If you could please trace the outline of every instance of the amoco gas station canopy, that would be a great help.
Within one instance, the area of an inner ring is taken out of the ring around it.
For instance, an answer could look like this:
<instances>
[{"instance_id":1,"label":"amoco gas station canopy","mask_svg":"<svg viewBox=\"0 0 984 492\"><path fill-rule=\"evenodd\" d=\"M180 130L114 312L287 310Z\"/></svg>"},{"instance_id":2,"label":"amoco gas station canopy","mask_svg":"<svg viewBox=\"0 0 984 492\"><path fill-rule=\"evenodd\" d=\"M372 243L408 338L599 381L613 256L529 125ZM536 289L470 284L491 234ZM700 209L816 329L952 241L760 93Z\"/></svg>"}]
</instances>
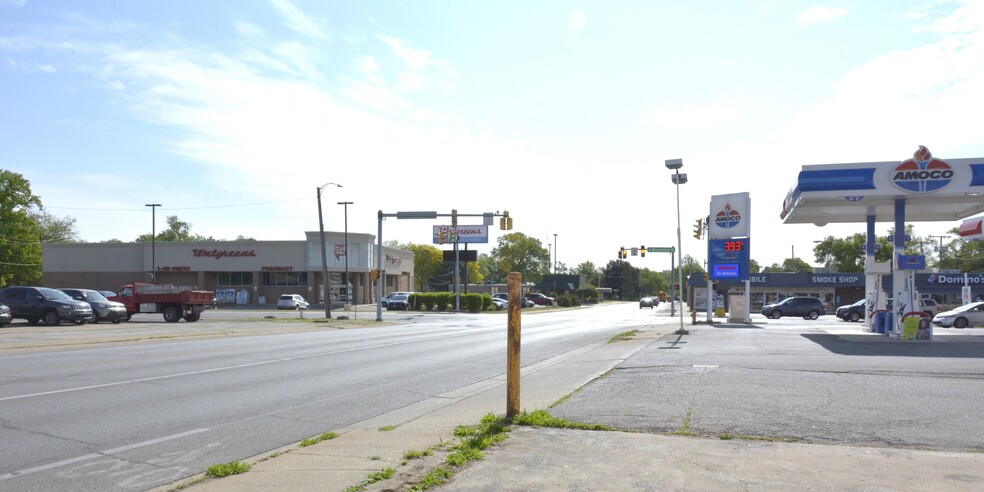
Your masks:
<instances>
[{"instance_id":1,"label":"amoco gas station canopy","mask_svg":"<svg viewBox=\"0 0 984 492\"><path fill-rule=\"evenodd\" d=\"M904 220L913 222L930 221L956 221L984 211L984 157L941 160L934 157L926 147L920 146L911 159L895 161L804 166L795 184L786 197L780 217L786 223L813 223L820 226L830 223L866 222L873 217L876 222L892 222L897 220L899 202L904 201Z\"/></svg>"}]
</instances>

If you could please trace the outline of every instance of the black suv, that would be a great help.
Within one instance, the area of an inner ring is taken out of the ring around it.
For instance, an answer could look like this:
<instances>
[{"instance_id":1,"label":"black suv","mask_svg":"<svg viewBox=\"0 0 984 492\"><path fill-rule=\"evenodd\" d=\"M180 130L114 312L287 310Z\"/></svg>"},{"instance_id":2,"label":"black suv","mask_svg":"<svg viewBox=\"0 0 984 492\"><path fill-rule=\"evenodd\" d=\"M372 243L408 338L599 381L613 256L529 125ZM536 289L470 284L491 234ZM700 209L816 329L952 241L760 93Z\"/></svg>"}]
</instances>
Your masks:
<instances>
[{"instance_id":1,"label":"black suv","mask_svg":"<svg viewBox=\"0 0 984 492\"><path fill-rule=\"evenodd\" d=\"M82 324L93 319L93 313L89 303L75 300L63 292L55 289L40 287L31 287L11 286L3 289L0 293L0 302L10 307L12 318L23 318L33 325L43 320L47 325L57 325L62 321L71 321L77 324Z\"/></svg>"},{"instance_id":2,"label":"black suv","mask_svg":"<svg viewBox=\"0 0 984 492\"><path fill-rule=\"evenodd\" d=\"M816 320L819 316L825 315L825 308L822 302L819 298L811 297L789 297L776 304L764 305L760 313L771 319L778 319L784 316L800 316L806 319Z\"/></svg>"}]
</instances>

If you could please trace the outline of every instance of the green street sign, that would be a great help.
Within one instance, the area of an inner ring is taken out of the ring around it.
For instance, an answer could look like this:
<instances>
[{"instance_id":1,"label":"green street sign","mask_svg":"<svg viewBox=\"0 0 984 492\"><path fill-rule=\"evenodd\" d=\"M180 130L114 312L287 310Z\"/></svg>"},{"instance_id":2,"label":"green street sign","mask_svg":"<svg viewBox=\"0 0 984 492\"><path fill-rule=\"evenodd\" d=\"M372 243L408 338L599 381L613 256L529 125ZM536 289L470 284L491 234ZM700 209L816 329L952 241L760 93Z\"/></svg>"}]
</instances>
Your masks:
<instances>
[{"instance_id":1,"label":"green street sign","mask_svg":"<svg viewBox=\"0 0 984 492\"><path fill-rule=\"evenodd\" d=\"M648 247L646 252L657 253L675 253L675 247L670 247Z\"/></svg>"}]
</instances>

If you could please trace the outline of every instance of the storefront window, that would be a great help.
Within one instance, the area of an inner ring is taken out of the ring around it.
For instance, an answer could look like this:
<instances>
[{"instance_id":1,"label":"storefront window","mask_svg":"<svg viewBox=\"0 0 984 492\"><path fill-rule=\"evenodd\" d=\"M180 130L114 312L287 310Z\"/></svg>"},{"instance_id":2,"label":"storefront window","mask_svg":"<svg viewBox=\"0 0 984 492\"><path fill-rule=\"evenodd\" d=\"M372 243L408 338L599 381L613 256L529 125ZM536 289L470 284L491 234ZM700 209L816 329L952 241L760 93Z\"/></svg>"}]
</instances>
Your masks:
<instances>
[{"instance_id":1,"label":"storefront window","mask_svg":"<svg viewBox=\"0 0 984 492\"><path fill-rule=\"evenodd\" d=\"M263 286L304 286L308 285L307 272L263 272Z\"/></svg>"},{"instance_id":2,"label":"storefront window","mask_svg":"<svg viewBox=\"0 0 984 492\"><path fill-rule=\"evenodd\" d=\"M220 272L218 276L218 285L223 286L249 286L253 285L253 272Z\"/></svg>"}]
</instances>

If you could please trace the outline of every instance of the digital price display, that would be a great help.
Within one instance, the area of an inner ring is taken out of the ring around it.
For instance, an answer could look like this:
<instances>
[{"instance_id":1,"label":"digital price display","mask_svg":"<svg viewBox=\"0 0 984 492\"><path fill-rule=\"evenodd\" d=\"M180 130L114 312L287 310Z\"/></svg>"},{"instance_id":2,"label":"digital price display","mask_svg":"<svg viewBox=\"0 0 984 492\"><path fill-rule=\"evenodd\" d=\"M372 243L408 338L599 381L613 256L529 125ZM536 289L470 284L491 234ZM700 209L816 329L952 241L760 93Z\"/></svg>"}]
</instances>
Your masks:
<instances>
[{"instance_id":1,"label":"digital price display","mask_svg":"<svg viewBox=\"0 0 984 492\"><path fill-rule=\"evenodd\" d=\"M728 239L712 239L708 241L708 252L709 274L712 279L747 280L749 268L749 238L730 238Z\"/></svg>"},{"instance_id":2,"label":"digital price display","mask_svg":"<svg viewBox=\"0 0 984 492\"><path fill-rule=\"evenodd\" d=\"M724 243L724 252L741 252L745 250L745 240L726 240Z\"/></svg>"}]
</instances>

